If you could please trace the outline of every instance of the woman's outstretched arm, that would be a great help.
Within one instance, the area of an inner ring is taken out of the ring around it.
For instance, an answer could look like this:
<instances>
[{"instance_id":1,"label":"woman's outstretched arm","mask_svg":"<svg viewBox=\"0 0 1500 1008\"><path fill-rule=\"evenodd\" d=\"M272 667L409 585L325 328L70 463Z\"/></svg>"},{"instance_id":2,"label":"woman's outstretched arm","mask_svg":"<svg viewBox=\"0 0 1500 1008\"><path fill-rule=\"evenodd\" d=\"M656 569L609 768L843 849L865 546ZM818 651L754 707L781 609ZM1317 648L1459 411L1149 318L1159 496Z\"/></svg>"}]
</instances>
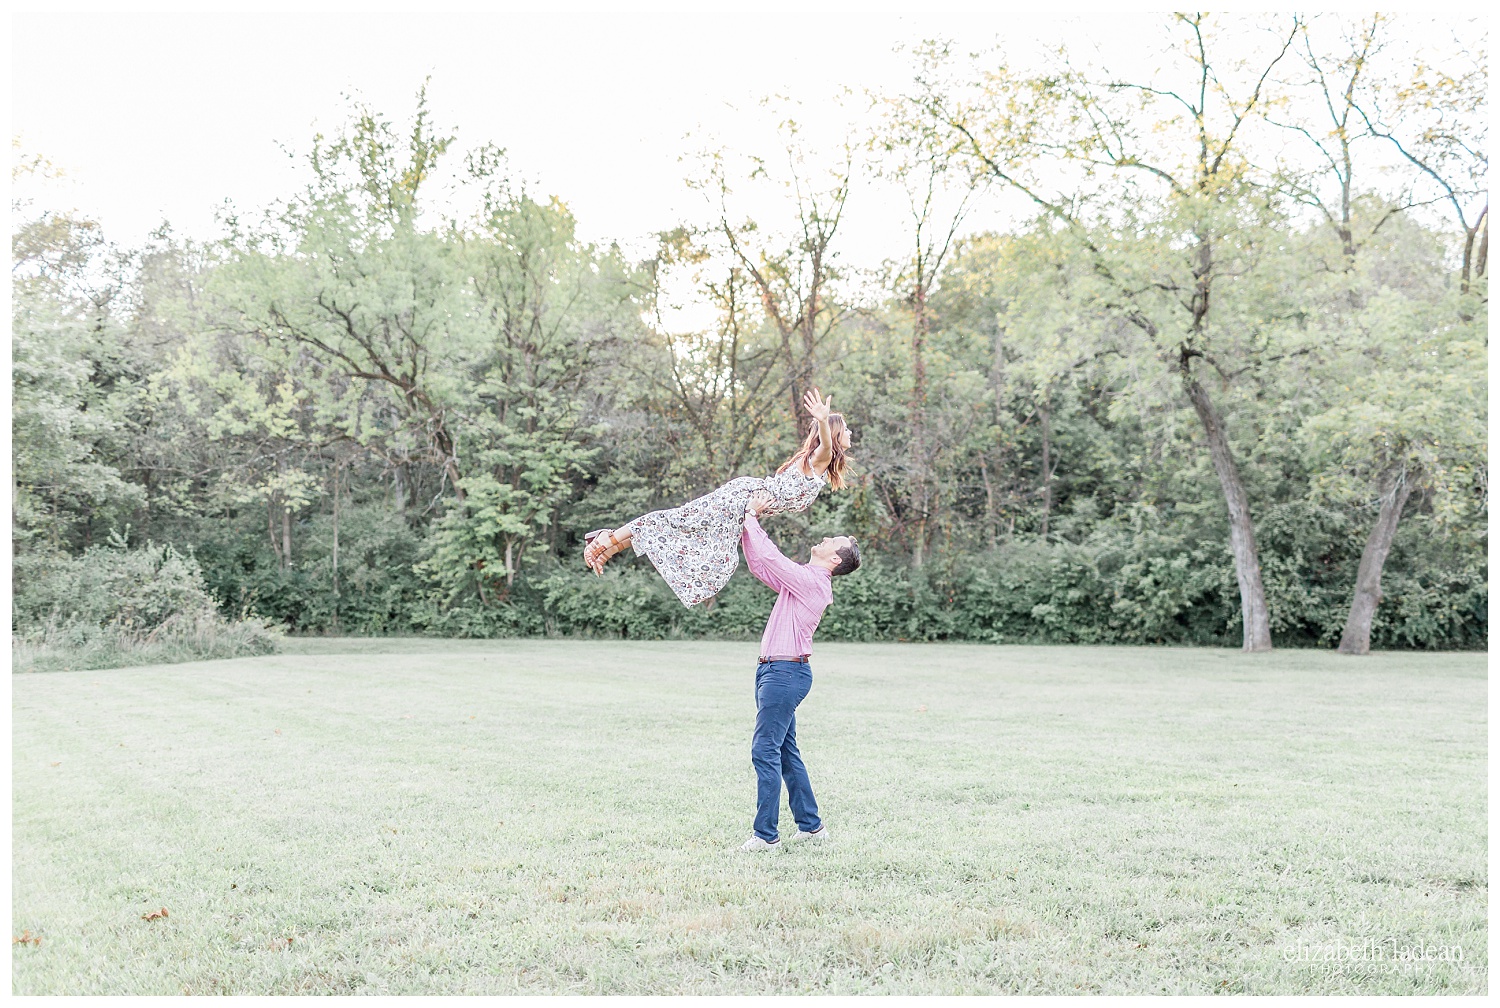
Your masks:
<instances>
[{"instance_id":1,"label":"woman's outstretched arm","mask_svg":"<svg viewBox=\"0 0 1500 1008\"><path fill-rule=\"evenodd\" d=\"M831 396L823 399L818 389L814 388L804 394L803 405L819 425L819 444L807 461L808 467L816 474L822 474L827 468L832 458L832 435L829 417L831 410Z\"/></svg>"}]
</instances>

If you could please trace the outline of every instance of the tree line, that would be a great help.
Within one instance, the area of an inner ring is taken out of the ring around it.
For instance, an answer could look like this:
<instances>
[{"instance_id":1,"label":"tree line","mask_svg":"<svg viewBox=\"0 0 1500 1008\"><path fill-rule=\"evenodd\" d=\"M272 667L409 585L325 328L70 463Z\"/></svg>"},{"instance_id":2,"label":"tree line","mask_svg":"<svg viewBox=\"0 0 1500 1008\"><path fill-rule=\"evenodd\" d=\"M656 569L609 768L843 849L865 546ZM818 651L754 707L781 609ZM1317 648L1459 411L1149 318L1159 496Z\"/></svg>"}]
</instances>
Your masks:
<instances>
[{"instance_id":1,"label":"tree line","mask_svg":"<svg viewBox=\"0 0 1500 1008\"><path fill-rule=\"evenodd\" d=\"M741 577L702 610L682 611L641 561L593 579L578 561L582 532L691 498L735 475L768 472L797 441L801 393L817 384L855 430L855 486L781 522L777 535L856 533L874 562L840 589L826 629L844 638L1174 643L1433 648L1485 646L1487 224L1484 37L1461 39L1439 58L1413 51L1390 19L1270 17L1224 22L1190 13L1172 18L1173 52L1150 79L1120 76L1063 51L1040 73L930 43L914 49L911 86L870 98L874 124L830 151L788 119L777 151L704 151L687 182L705 196L703 215L667 228L647 258L581 239L567 203L532 191L493 144L461 152L433 119L423 88L404 122L363 106L307 148L305 189L257 214L226 215L220 241L181 241L165 224L142 249L117 250L81 215L13 208L13 532L17 599L55 574L165 542L190 555L224 612L267 616L299 632L672 635L753 633L771 600ZM873 270L854 267L845 239L861 188L878 183L906 199L906 252ZM969 230L974 208L1004 202L1023 209L1007 230ZM684 298L712 310L712 323L682 330L670 309ZM758 220L743 209L756 188L779 194ZM33 155L12 171L46 175L50 166Z\"/></svg>"}]
</instances>

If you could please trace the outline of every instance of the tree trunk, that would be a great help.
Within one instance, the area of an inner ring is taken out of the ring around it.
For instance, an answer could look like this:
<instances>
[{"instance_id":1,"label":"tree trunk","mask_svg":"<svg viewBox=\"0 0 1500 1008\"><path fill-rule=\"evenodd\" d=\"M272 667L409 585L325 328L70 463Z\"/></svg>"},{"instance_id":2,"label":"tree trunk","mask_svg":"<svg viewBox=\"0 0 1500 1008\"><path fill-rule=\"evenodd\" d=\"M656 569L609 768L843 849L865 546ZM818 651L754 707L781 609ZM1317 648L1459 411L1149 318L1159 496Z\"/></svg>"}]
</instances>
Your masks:
<instances>
[{"instance_id":1,"label":"tree trunk","mask_svg":"<svg viewBox=\"0 0 1500 1008\"><path fill-rule=\"evenodd\" d=\"M283 504L281 510L282 558L282 569L289 569L292 557L292 510Z\"/></svg>"},{"instance_id":2,"label":"tree trunk","mask_svg":"<svg viewBox=\"0 0 1500 1008\"><path fill-rule=\"evenodd\" d=\"M1038 407L1040 424L1042 457L1041 462L1043 486L1042 516L1040 532L1043 538L1048 537L1051 505L1052 501L1051 482L1051 445L1050 406L1045 404Z\"/></svg>"},{"instance_id":3,"label":"tree trunk","mask_svg":"<svg viewBox=\"0 0 1500 1008\"><path fill-rule=\"evenodd\" d=\"M1476 275L1484 275L1484 261L1487 257L1487 218L1488 206L1482 210L1472 227L1466 228L1460 278L1460 293L1468 293L1473 279ZM1479 253L1479 262L1476 264L1476 249ZM1482 232L1483 236L1483 243L1479 244Z\"/></svg>"},{"instance_id":4,"label":"tree trunk","mask_svg":"<svg viewBox=\"0 0 1500 1008\"><path fill-rule=\"evenodd\" d=\"M1230 539L1240 592L1243 629L1243 650L1252 652L1272 650L1268 613L1247 497L1230 449L1223 422L1207 392L1191 373L1189 361L1184 361L1181 368L1182 384L1204 428L1213 464L1225 498L1230 528Z\"/></svg>"},{"instance_id":5,"label":"tree trunk","mask_svg":"<svg viewBox=\"0 0 1500 1008\"><path fill-rule=\"evenodd\" d=\"M926 292L920 281L912 293L913 312L912 351L913 383L909 407L912 495L918 519L913 554L913 566L919 569L924 562L929 502L927 471L929 459L925 442L925 413L926 391L925 344L927 332Z\"/></svg>"},{"instance_id":6,"label":"tree trunk","mask_svg":"<svg viewBox=\"0 0 1500 1008\"><path fill-rule=\"evenodd\" d=\"M410 495L409 489L410 479L406 462L400 462L392 469L392 485L397 510L403 512L407 511Z\"/></svg>"},{"instance_id":7,"label":"tree trunk","mask_svg":"<svg viewBox=\"0 0 1500 1008\"><path fill-rule=\"evenodd\" d=\"M445 475L450 483L459 505L464 505L466 496L460 485L460 474L457 464L455 443L439 416L437 416L433 436L434 445L443 457L442 462Z\"/></svg>"},{"instance_id":8,"label":"tree trunk","mask_svg":"<svg viewBox=\"0 0 1500 1008\"><path fill-rule=\"evenodd\" d=\"M987 460L981 456L980 463L981 473L985 491L986 506L985 515L985 523L988 534L989 546L993 550L996 545L996 524L993 487L988 470Z\"/></svg>"},{"instance_id":9,"label":"tree trunk","mask_svg":"<svg viewBox=\"0 0 1500 1008\"><path fill-rule=\"evenodd\" d=\"M811 278L809 292L801 325L803 346L803 391L817 385L816 336L816 323L823 275L822 268L821 254L815 252L813 258L813 272Z\"/></svg>"},{"instance_id":10,"label":"tree trunk","mask_svg":"<svg viewBox=\"0 0 1500 1008\"><path fill-rule=\"evenodd\" d=\"M926 308L927 292L920 284L912 293L913 312L912 349L913 383L909 407L915 440L920 441L923 431L927 393L926 386L925 345L929 324Z\"/></svg>"},{"instance_id":11,"label":"tree trunk","mask_svg":"<svg viewBox=\"0 0 1500 1008\"><path fill-rule=\"evenodd\" d=\"M1412 489L1412 482L1403 471L1386 473L1380 484L1382 492L1379 515L1366 543L1356 577L1355 591L1350 610L1337 650L1342 654L1361 655L1369 654L1372 620L1381 599L1380 583L1384 564L1391 548L1401 514Z\"/></svg>"},{"instance_id":12,"label":"tree trunk","mask_svg":"<svg viewBox=\"0 0 1500 1008\"><path fill-rule=\"evenodd\" d=\"M278 539L276 518L279 508L279 493L273 491L267 498L268 537L279 568L285 567L281 544Z\"/></svg>"},{"instance_id":13,"label":"tree trunk","mask_svg":"<svg viewBox=\"0 0 1500 1008\"><path fill-rule=\"evenodd\" d=\"M1483 227L1480 233L1479 244L1477 254L1473 268L1473 275L1480 278L1486 274L1487 266L1488 234L1488 207L1486 206L1481 215L1483 222Z\"/></svg>"},{"instance_id":14,"label":"tree trunk","mask_svg":"<svg viewBox=\"0 0 1500 1008\"><path fill-rule=\"evenodd\" d=\"M339 550L340 512L340 487L341 463L336 463L333 479L332 538L331 557L332 587L334 603L333 626L335 633L341 632L340 617Z\"/></svg>"},{"instance_id":15,"label":"tree trunk","mask_svg":"<svg viewBox=\"0 0 1500 1008\"><path fill-rule=\"evenodd\" d=\"M1488 219L1488 208L1487 203L1473 226L1465 228L1465 235L1460 278L1460 294L1466 294L1470 292L1472 282L1475 278L1484 275L1487 259ZM1469 305L1462 305L1459 311L1459 316L1462 321L1472 321L1474 314Z\"/></svg>"},{"instance_id":16,"label":"tree trunk","mask_svg":"<svg viewBox=\"0 0 1500 1008\"><path fill-rule=\"evenodd\" d=\"M994 420L997 426L1001 425L1004 414L1004 390L1006 381L1004 345L1005 329L997 325L994 338L990 377L994 400Z\"/></svg>"},{"instance_id":17,"label":"tree trunk","mask_svg":"<svg viewBox=\"0 0 1500 1008\"><path fill-rule=\"evenodd\" d=\"M1004 351L1005 327L998 325L998 317L993 343L993 353L990 375L993 397L993 418L997 431L1001 429L1004 416L1004 391L1006 379L1005 368L1006 360ZM995 497L986 460L981 459L982 471L985 482L987 516L989 520L989 539L991 549L996 548L999 518L995 509ZM1002 464L1005 458L1003 440L1000 444L999 460ZM1013 517L1010 524L1013 530Z\"/></svg>"}]
</instances>

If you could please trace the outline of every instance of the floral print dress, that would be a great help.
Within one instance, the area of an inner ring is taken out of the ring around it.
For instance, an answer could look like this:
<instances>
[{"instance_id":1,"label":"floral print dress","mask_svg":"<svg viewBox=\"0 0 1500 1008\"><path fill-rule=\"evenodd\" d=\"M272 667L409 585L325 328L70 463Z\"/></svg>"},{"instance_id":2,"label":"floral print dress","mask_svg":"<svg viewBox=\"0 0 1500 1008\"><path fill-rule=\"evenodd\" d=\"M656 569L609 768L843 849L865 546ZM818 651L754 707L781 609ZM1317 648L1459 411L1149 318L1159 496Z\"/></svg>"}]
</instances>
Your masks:
<instances>
[{"instance_id":1,"label":"floral print dress","mask_svg":"<svg viewBox=\"0 0 1500 1008\"><path fill-rule=\"evenodd\" d=\"M763 478L737 477L715 490L676 508L650 512L621 527L631 533L635 554L647 556L685 606L690 607L715 595L727 582L740 562L738 550L748 499L761 489L769 493L774 500L761 515L768 515L803 511L816 499L824 484L823 478L806 476L795 466L782 473Z\"/></svg>"}]
</instances>

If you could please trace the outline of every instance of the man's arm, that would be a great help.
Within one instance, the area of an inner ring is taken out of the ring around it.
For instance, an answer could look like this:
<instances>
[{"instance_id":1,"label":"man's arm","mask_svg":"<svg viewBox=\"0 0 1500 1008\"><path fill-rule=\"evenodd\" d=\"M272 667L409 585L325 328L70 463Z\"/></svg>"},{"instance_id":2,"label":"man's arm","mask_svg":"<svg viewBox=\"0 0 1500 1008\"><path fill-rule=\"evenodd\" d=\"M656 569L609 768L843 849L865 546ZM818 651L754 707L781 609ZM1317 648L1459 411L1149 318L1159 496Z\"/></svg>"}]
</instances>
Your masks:
<instances>
[{"instance_id":1,"label":"man's arm","mask_svg":"<svg viewBox=\"0 0 1500 1008\"><path fill-rule=\"evenodd\" d=\"M799 579L801 572L799 566L783 555L769 539L753 513L746 513L741 541L748 569L755 577L777 592L790 590Z\"/></svg>"}]
</instances>

